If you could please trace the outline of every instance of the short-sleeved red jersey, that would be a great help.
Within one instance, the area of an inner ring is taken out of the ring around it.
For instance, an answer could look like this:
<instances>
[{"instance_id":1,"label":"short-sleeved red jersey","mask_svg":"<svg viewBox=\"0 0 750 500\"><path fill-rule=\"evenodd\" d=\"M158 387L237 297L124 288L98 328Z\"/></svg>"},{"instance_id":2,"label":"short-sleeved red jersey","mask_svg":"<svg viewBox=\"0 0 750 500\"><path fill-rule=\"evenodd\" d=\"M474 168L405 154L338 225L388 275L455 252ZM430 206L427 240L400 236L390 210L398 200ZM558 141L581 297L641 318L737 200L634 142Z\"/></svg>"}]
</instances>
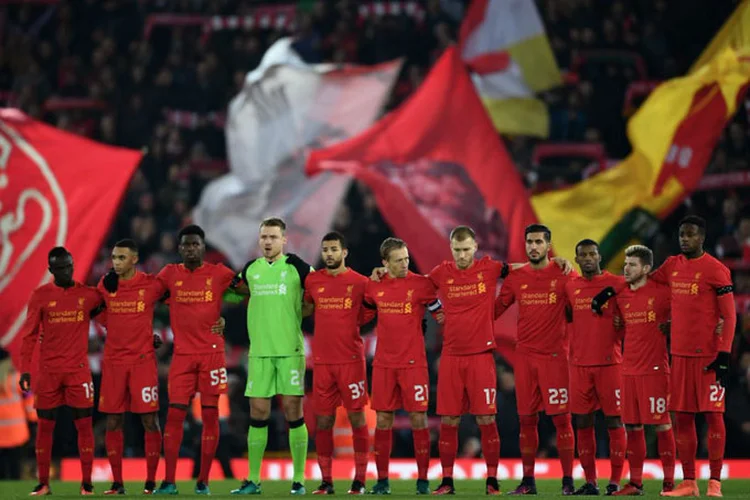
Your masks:
<instances>
[{"instance_id":1,"label":"short-sleeved red jersey","mask_svg":"<svg viewBox=\"0 0 750 500\"><path fill-rule=\"evenodd\" d=\"M170 321L174 336L174 352L178 354L210 354L224 351L224 338L211 332L211 328L220 319L222 296L236 275L233 271L221 264L204 263L192 272L182 264L169 264L160 271L157 277L169 293Z\"/></svg>"},{"instance_id":2,"label":"short-sleeved red jersey","mask_svg":"<svg viewBox=\"0 0 750 500\"><path fill-rule=\"evenodd\" d=\"M565 309L567 302L565 286L568 281L578 276L574 271L567 276L556 263L550 263L547 267L537 270L527 265L512 271L504 281L495 305L497 316L514 302L519 303L518 329L516 347L516 351L521 353L525 352L568 356L568 343L566 333Z\"/></svg>"},{"instance_id":3,"label":"short-sleeved red jersey","mask_svg":"<svg viewBox=\"0 0 750 500\"><path fill-rule=\"evenodd\" d=\"M312 345L312 356L315 364L336 364L356 362L364 359L364 344L359 330L362 318L362 303L364 299L365 289L370 279L348 268L343 272L333 276L326 269L310 273L306 278L304 301L315 304L314 317L315 324Z\"/></svg>"},{"instance_id":4,"label":"short-sleeved red jersey","mask_svg":"<svg viewBox=\"0 0 750 500\"><path fill-rule=\"evenodd\" d=\"M107 328L107 335L104 351L104 362L114 364L131 364L137 362L153 352L153 324L154 304L164 295L165 289L163 283L154 276L137 271L133 277L127 280L119 279L118 290L114 293L110 293L103 287L103 277L97 287L106 304Z\"/></svg>"},{"instance_id":5,"label":"short-sleeved red jersey","mask_svg":"<svg viewBox=\"0 0 750 500\"><path fill-rule=\"evenodd\" d=\"M659 324L669 321L670 311L670 291L668 287L649 279L645 285L635 290L628 287L618 293L616 297L617 304L625 323L623 374L628 375L646 375L660 373L669 373L669 363L666 336L659 330Z\"/></svg>"},{"instance_id":6,"label":"short-sleeved red jersey","mask_svg":"<svg viewBox=\"0 0 750 500\"><path fill-rule=\"evenodd\" d=\"M90 320L90 312L103 302L96 288L86 286L76 282L72 287L62 288L50 283L37 288L32 294L27 311L27 317L23 327L22 358L21 372L30 372L34 348L41 333L39 366L40 371L59 372L72 372L88 366L88 343Z\"/></svg>"},{"instance_id":7,"label":"short-sleeved red jersey","mask_svg":"<svg viewBox=\"0 0 750 500\"><path fill-rule=\"evenodd\" d=\"M682 255L670 257L651 275L651 279L670 286L672 295L671 300L672 317L671 332L671 353L677 355L698 357L715 355L720 349L728 352L734 332L723 331L722 336L716 335L715 330L718 322L721 317L719 307L717 294L732 287L731 274L728 268L711 255L705 253L700 257L691 260Z\"/></svg>"},{"instance_id":8,"label":"short-sleeved red jersey","mask_svg":"<svg viewBox=\"0 0 750 500\"><path fill-rule=\"evenodd\" d=\"M614 317L617 313L616 301L606 302L602 310L603 314L599 316L592 311L591 306L592 299L603 289L607 287L612 287L616 290L621 290L625 284L624 278L605 271L589 279L579 276L568 280L565 286L565 294L572 312L572 322L568 328L570 344L570 361L572 365L581 366L597 366L619 364L622 360L622 331L617 331L614 326Z\"/></svg>"},{"instance_id":9,"label":"short-sleeved red jersey","mask_svg":"<svg viewBox=\"0 0 750 500\"><path fill-rule=\"evenodd\" d=\"M427 365L422 323L427 305L437 300L435 288L429 278L409 272L405 278L393 278L386 276L379 282L369 281L366 288L365 301L376 306L378 315L376 351L373 362L374 366L398 368L405 367L423 367Z\"/></svg>"},{"instance_id":10,"label":"short-sleeved red jersey","mask_svg":"<svg viewBox=\"0 0 750 500\"><path fill-rule=\"evenodd\" d=\"M493 351L496 347L494 333L494 312L493 307L498 280L501 276L504 264L484 256L467 269L459 269L453 261L446 261L434 268L428 276L438 290L438 296L442 304L445 317L443 328L443 341L442 354L461 356Z\"/></svg>"}]
</instances>

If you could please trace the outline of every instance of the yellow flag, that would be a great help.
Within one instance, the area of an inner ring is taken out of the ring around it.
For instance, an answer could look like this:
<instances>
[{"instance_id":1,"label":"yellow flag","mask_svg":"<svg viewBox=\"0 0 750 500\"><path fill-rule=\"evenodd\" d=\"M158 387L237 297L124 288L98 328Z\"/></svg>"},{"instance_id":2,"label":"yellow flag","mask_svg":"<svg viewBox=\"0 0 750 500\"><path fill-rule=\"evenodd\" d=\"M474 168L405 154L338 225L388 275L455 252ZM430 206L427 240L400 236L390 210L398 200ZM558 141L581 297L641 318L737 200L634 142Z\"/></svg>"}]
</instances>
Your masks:
<instances>
[{"instance_id":1,"label":"yellow flag","mask_svg":"<svg viewBox=\"0 0 750 500\"><path fill-rule=\"evenodd\" d=\"M666 81L656 89L628 123L628 134L633 151L624 161L612 168L566 189L543 193L532 197L532 205L539 220L551 228L556 253L573 260L576 243L585 237L599 241L604 262L612 261L630 242L649 238L658 228L659 220L667 216L698 184L726 122L736 111L738 102L750 82L750 65L731 48L726 48L705 66L691 75ZM610 269L619 269L621 263L618 259Z\"/></svg>"},{"instance_id":2,"label":"yellow flag","mask_svg":"<svg viewBox=\"0 0 750 500\"><path fill-rule=\"evenodd\" d=\"M738 51L745 49L750 49L750 0L743 0L737 7L734 12L725 23L690 69L691 74L706 64L725 48L730 47Z\"/></svg>"}]
</instances>

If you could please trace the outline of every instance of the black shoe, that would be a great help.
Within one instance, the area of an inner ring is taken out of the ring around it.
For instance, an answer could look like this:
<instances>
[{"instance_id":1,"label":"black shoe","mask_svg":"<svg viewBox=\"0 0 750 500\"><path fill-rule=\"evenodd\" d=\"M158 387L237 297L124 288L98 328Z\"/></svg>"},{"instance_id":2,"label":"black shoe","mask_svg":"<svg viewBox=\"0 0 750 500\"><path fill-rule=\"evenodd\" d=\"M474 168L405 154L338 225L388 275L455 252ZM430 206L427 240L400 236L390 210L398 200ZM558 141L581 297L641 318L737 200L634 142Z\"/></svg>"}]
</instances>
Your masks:
<instances>
[{"instance_id":1,"label":"black shoe","mask_svg":"<svg viewBox=\"0 0 750 500\"><path fill-rule=\"evenodd\" d=\"M105 495L125 495L126 493L125 489L123 484L118 482L113 482L110 488L102 493Z\"/></svg>"},{"instance_id":2,"label":"black shoe","mask_svg":"<svg viewBox=\"0 0 750 500\"><path fill-rule=\"evenodd\" d=\"M600 490L598 486L592 483L587 482L574 492L573 495L580 496L595 496L600 494Z\"/></svg>"},{"instance_id":3,"label":"black shoe","mask_svg":"<svg viewBox=\"0 0 750 500\"><path fill-rule=\"evenodd\" d=\"M499 483L496 477L488 477L486 480L486 495L501 495L501 491L500 488Z\"/></svg>"},{"instance_id":4,"label":"black shoe","mask_svg":"<svg viewBox=\"0 0 750 500\"><path fill-rule=\"evenodd\" d=\"M156 485L155 481L146 481L144 485L143 492L144 495L152 495L153 493L156 489Z\"/></svg>"},{"instance_id":5,"label":"black shoe","mask_svg":"<svg viewBox=\"0 0 750 500\"><path fill-rule=\"evenodd\" d=\"M606 490L606 496L611 496L618 491L619 491L620 487L619 484L615 484L611 483L607 485Z\"/></svg>"},{"instance_id":6,"label":"black shoe","mask_svg":"<svg viewBox=\"0 0 750 500\"><path fill-rule=\"evenodd\" d=\"M455 490L454 485L452 477L444 477L441 483L436 490L433 491L433 495L455 495Z\"/></svg>"},{"instance_id":7,"label":"black shoe","mask_svg":"<svg viewBox=\"0 0 750 500\"><path fill-rule=\"evenodd\" d=\"M562 482L562 496L575 495L575 488L574 483L572 477L563 477Z\"/></svg>"},{"instance_id":8,"label":"black shoe","mask_svg":"<svg viewBox=\"0 0 750 500\"><path fill-rule=\"evenodd\" d=\"M90 483L82 483L81 485L81 489L80 491L81 495L93 495L94 493L94 489L92 484Z\"/></svg>"},{"instance_id":9,"label":"black shoe","mask_svg":"<svg viewBox=\"0 0 750 500\"><path fill-rule=\"evenodd\" d=\"M508 492L508 495L536 495L537 491L535 483L535 479L532 477L524 477L519 486L515 490Z\"/></svg>"},{"instance_id":10,"label":"black shoe","mask_svg":"<svg viewBox=\"0 0 750 500\"><path fill-rule=\"evenodd\" d=\"M335 493L334 488L332 484L326 481L323 481L317 489L313 491L312 495L331 495Z\"/></svg>"},{"instance_id":11,"label":"black shoe","mask_svg":"<svg viewBox=\"0 0 750 500\"><path fill-rule=\"evenodd\" d=\"M362 495L366 493L366 486L362 481L354 480L351 485L350 489L348 490L348 494L353 495Z\"/></svg>"}]
</instances>

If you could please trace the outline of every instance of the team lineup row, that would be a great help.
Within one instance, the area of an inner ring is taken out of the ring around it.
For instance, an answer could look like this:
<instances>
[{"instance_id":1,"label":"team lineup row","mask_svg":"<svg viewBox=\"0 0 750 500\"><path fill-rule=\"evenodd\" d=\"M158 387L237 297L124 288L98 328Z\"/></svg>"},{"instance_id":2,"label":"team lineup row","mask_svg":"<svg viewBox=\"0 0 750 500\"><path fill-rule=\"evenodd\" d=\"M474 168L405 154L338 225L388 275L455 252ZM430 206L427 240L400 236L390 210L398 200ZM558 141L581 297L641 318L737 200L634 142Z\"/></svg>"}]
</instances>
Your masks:
<instances>
[{"instance_id":1,"label":"team lineup row","mask_svg":"<svg viewBox=\"0 0 750 500\"><path fill-rule=\"evenodd\" d=\"M655 425L665 469L664 496L695 495L695 412L707 414L711 471L708 495L721 495L720 476L725 436L723 428L724 385L735 322L731 280L727 268L704 252L705 222L695 216L680 223L681 255L669 259L654 272L651 250L638 245L627 250L623 278L601 271L597 242L583 239L575 249L581 276L563 258L550 262L551 231L543 225L531 225L525 231L527 263L508 265L486 258L476 259L477 244L473 230L463 225L449 235L453 260L444 262L424 276L409 272L409 251L404 241L389 237L380 247L383 264L369 279L346 267L347 246L343 235L331 232L322 239L321 255L325 268L315 272L294 254L284 254L286 224L278 218L262 222L258 241L262 254L237 274L224 266L204 263L205 236L198 226L187 226L179 234L180 264L167 265L156 277L136 271L138 249L130 239L116 243L112 253L113 268L94 289L73 282L73 257L62 247L50 251L49 269L55 280L33 292L24 329L22 389L30 390L32 353L40 337L39 374L35 376L35 402L40 418L37 446L39 483L32 494L49 494L49 462L57 407L73 407L83 474L82 494L91 494L93 384L86 357L88 322L94 314L107 328L99 406L108 415L106 443L115 483L106 493L122 493L123 413L139 413L146 429L146 493L176 494L175 473L187 406L198 391L201 396L203 426L200 473L195 493L208 493L208 477L219 436L217 403L227 384L220 313L222 300L247 300L250 345L246 396L250 397L249 476L233 494L261 493L260 470L267 440L272 396L282 395L294 470L291 494L305 494L303 471L309 438L301 411L305 365L301 318L313 314L313 402L317 423L315 443L323 481L314 494L332 493L333 422L337 406L347 408L354 436L355 476L349 493L364 494L366 467L372 447L379 477L370 492L389 495L388 468L394 411L403 408L410 414L418 472L417 493L430 494L427 476L431 447L426 415L429 391L422 322L427 310L442 324L443 344L438 373L437 411L441 416L439 450L444 478L433 494L452 494L458 423L463 413L475 414L487 467L486 494L501 493L496 477L500 447L497 425L494 320L515 302L519 311L515 371L524 479L512 494L536 494L533 471L538 441L538 412L552 415L563 472L563 494L599 494L594 462L593 413L601 408L609 426L612 469L607 494L642 495L643 424ZM154 304L161 299L168 302L175 345L169 376L169 408L163 439L156 416L158 398L152 322ZM373 363L371 407L377 412L377 429L371 446L363 412L368 399L361 326L376 317L378 342ZM576 491L571 475L576 446L570 412L577 414L579 456L587 482ZM669 411L675 411L684 482L673 485L675 446ZM163 440L166 472L159 489L154 480ZM627 448L631 471L630 483L619 488ZM671 330L671 368L665 334ZM499 296L495 294L499 278L505 278Z\"/></svg>"}]
</instances>

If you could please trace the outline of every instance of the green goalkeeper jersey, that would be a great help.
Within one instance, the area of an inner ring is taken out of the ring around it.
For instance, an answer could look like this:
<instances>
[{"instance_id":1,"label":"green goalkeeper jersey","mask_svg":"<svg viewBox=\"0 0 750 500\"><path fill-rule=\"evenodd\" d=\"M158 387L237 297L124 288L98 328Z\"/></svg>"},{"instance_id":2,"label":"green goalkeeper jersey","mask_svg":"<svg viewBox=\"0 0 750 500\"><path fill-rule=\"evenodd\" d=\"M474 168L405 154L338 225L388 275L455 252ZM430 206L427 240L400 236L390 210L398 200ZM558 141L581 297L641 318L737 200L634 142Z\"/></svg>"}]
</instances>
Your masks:
<instances>
[{"instance_id":1,"label":"green goalkeeper jersey","mask_svg":"<svg viewBox=\"0 0 750 500\"><path fill-rule=\"evenodd\" d=\"M310 267L297 258L292 260L294 264L290 263L290 255L284 255L277 261L270 263L264 258L259 258L249 263L239 275L247 283L250 293L247 311L247 325L250 342L249 357L280 357L304 355L304 345L301 327L302 315L303 284Z\"/></svg>"}]
</instances>

